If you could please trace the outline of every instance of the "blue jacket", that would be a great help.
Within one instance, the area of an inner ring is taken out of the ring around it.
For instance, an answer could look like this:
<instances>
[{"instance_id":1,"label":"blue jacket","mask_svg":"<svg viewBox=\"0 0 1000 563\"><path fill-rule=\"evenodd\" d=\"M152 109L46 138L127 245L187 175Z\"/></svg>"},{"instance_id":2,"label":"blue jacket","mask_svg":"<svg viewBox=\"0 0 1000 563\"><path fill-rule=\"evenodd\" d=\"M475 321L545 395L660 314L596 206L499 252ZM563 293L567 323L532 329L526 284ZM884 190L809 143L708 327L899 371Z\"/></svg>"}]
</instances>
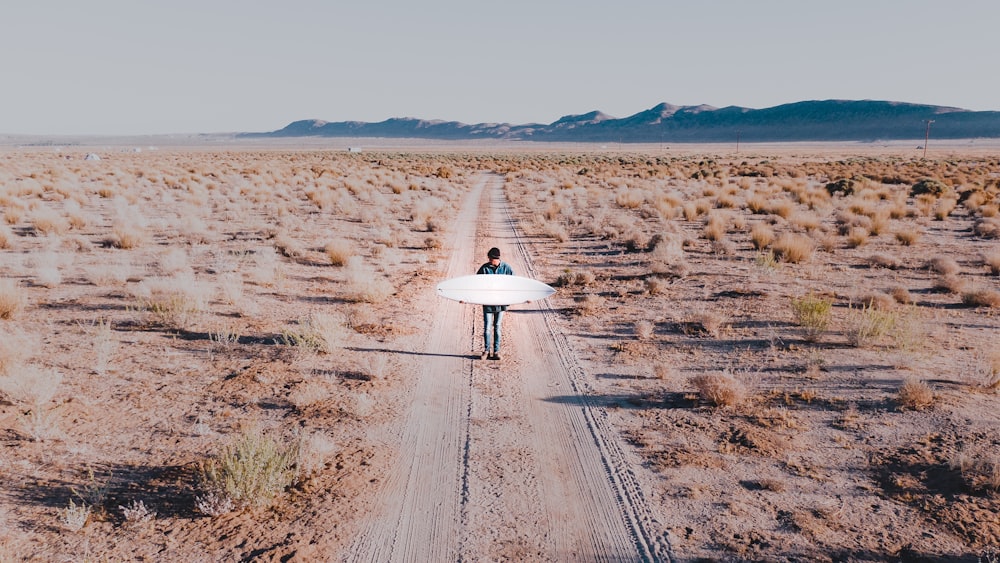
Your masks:
<instances>
[{"instance_id":1,"label":"blue jacket","mask_svg":"<svg viewBox=\"0 0 1000 563\"><path fill-rule=\"evenodd\" d=\"M489 262L482 265L477 272L478 275L487 274L514 275L512 268L506 263L502 261L495 267ZM507 310L507 306L489 305L484 305L484 312L494 313Z\"/></svg>"}]
</instances>

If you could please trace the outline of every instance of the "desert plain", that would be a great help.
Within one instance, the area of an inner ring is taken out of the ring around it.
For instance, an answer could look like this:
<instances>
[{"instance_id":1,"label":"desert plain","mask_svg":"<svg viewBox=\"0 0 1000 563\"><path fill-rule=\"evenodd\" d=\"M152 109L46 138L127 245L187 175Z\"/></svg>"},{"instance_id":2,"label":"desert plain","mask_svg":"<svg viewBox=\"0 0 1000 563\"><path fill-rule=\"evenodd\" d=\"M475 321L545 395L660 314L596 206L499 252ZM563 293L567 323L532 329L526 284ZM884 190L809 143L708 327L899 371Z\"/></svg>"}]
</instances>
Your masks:
<instances>
[{"instance_id":1,"label":"desert plain","mask_svg":"<svg viewBox=\"0 0 1000 563\"><path fill-rule=\"evenodd\" d=\"M1000 533L1000 147L969 143L935 146L926 156L912 144L768 145L668 147L410 146L352 152L315 142L302 146L0 147L0 561L997 561ZM437 281L474 272L495 245L517 273L547 282L558 292L542 302L513 306L506 316L501 361L483 361L479 310L435 296Z\"/></svg>"}]
</instances>

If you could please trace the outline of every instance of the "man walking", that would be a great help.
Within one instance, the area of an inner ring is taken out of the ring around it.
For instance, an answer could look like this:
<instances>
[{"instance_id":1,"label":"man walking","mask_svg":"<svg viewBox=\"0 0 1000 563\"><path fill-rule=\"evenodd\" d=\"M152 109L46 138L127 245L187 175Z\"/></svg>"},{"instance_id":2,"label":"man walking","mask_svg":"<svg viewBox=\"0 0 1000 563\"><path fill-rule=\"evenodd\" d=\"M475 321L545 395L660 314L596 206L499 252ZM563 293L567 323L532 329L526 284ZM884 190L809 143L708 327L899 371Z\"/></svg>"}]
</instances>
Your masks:
<instances>
[{"instance_id":1,"label":"man walking","mask_svg":"<svg viewBox=\"0 0 1000 563\"><path fill-rule=\"evenodd\" d=\"M507 309L507 305L483 305L484 331L484 351L482 355L482 359L500 360L501 323L503 312ZM476 273L490 275L496 274L505 275L514 275L513 271L509 265L500 259L500 250L494 246L488 252L488 262L482 265Z\"/></svg>"}]
</instances>

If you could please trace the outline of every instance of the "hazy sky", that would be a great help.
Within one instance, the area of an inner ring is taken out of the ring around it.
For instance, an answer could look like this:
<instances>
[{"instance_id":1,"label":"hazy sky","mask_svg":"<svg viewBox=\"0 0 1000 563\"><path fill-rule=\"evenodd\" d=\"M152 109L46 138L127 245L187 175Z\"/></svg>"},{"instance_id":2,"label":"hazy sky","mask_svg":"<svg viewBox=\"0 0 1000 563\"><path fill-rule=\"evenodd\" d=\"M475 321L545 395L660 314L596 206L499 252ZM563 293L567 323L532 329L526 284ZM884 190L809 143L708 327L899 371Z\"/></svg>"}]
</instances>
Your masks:
<instances>
[{"instance_id":1,"label":"hazy sky","mask_svg":"<svg viewBox=\"0 0 1000 563\"><path fill-rule=\"evenodd\" d=\"M996 27L1000 20L998 0L815 0L619 0L603 2L588 0L289 0L265 2L258 0L13 0L0 12L0 134L139 134L271 131L299 119L379 121L395 116L467 122L549 123L565 115L600 110L619 118L659 104L768 107L790 102L821 99L872 99L934 104L977 110L1000 110L1000 61Z\"/></svg>"}]
</instances>

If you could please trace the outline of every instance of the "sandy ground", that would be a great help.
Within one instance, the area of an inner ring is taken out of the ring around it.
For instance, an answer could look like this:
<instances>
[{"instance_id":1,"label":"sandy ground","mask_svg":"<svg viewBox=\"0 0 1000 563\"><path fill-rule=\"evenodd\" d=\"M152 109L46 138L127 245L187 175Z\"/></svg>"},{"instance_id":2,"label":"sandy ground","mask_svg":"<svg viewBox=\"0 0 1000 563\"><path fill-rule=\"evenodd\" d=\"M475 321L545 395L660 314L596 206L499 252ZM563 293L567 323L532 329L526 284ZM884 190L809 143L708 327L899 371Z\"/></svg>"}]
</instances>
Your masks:
<instances>
[{"instance_id":1,"label":"sandy ground","mask_svg":"<svg viewBox=\"0 0 1000 563\"><path fill-rule=\"evenodd\" d=\"M565 147L526 153L451 150L350 155L319 150L249 149L106 153L99 163L36 148L1 153L0 294L19 302L0 323L0 560L221 561L277 560L421 561L974 560L1000 545L997 377L998 306L969 304L966 294L1000 289L988 260L999 244L986 232L1000 167L987 148L922 160L888 147L855 155L808 146L736 155L710 152L576 152ZM295 479L268 504L205 512L205 465L248 429L303 446ZM505 318L504 358L498 363L476 359L482 345L479 308L438 299L432 289L440 279L474 272L491 246L500 246L515 272L559 286L552 299L514 307ZM751 243L751 228L759 223L811 238L816 249L802 262L769 262ZM957 202L941 221L932 216L941 203L908 195L909 184L928 175L960 188L983 187L975 205ZM876 295L896 324L891 334L857 343L858 304ZM788 303L807 294L831 301L831 325L808 339ZM855 196L822 197L826 182L858 174L883 178ZM699 376L720 376L739 399L714 406L695 383ZM912 406L899 392L907 380L930 388L928 403ZM953 278L927 264L940 256L954 258ZM726 219L722 235L708 233L714 217ZM919 235L912 245L893 237L910 229ZM141 500L153 515L124 510ZM81 522L71 516L81 504L90 508Z\"/></svg>"}]
</instances>

